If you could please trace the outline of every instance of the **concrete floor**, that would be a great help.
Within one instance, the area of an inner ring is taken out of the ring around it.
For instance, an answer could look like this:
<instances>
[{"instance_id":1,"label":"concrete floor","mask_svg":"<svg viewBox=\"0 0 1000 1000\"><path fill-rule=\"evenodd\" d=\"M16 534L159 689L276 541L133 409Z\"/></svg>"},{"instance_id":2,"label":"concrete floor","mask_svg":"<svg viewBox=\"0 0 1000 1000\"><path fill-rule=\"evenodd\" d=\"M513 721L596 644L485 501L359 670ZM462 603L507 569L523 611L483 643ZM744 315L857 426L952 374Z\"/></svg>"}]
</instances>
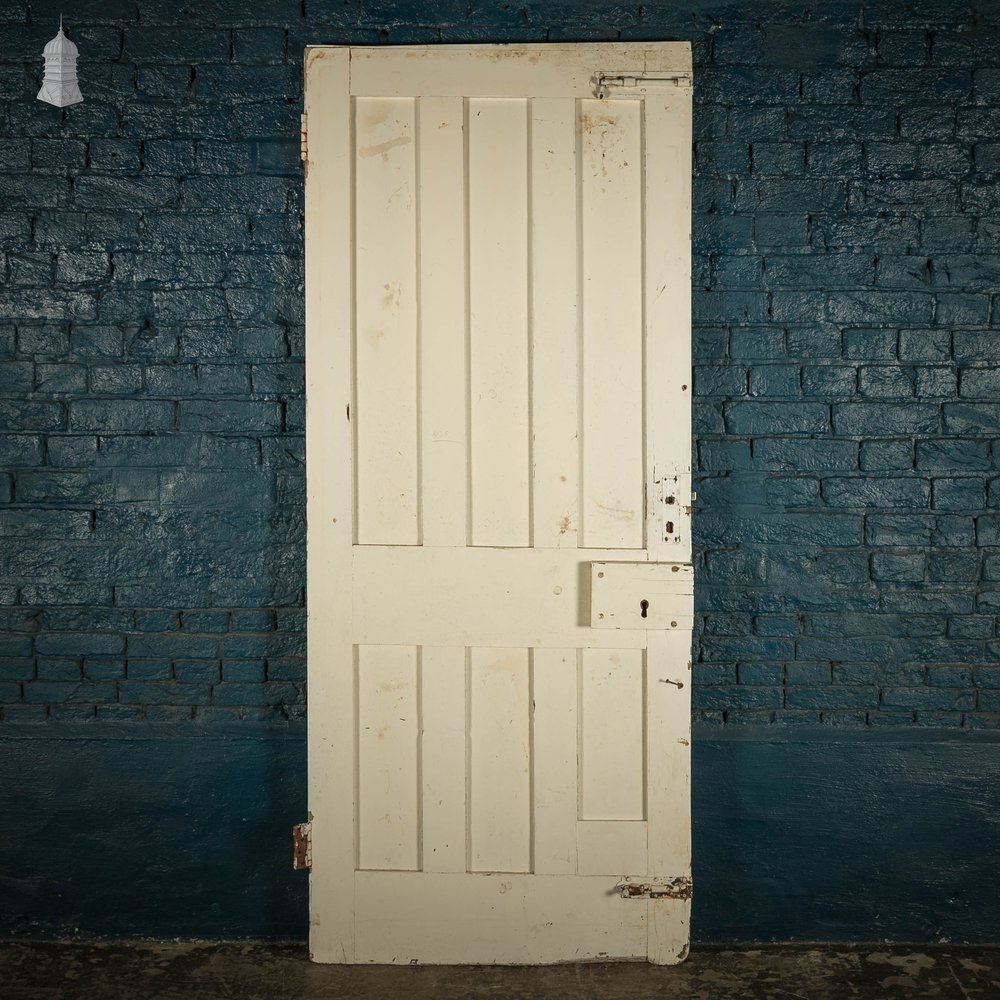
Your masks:
<instances>
[{"instance_id":1,"label":"concrete floor","mask_svg":"<svg viewBox=\"0 0 1000 1000\"><path fill-rule=\"evenodd\" d=\"M882 1000L926 998L961 1000L1000 998L1000 948L950 947L919 949L895 946L775 946L744 948L695 947L684 965L660 969L643 964L590 964L534 968L409 966L405 967L341 967L311 965L302 945L141 943L133 944L35 943L0 943L0 996L5 1000L280 1000L552 1000L644 1000Z\"/></svg>"}]
</instances>

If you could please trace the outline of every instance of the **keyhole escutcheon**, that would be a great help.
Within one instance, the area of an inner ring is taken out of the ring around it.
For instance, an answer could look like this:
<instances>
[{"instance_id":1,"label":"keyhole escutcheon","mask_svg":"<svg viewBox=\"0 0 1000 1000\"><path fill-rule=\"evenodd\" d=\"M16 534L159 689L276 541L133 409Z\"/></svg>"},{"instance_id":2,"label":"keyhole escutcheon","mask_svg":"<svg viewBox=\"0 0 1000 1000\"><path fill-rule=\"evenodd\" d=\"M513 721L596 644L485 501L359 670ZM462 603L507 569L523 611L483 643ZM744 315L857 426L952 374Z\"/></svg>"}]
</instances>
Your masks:
<instances>
[{"instance_id":1,"label":"keyhole escutcheon","mask_svg":"<svg viewBox=\"0 0 1000 1000\"><path fill-rule=\"evenodd\" d=\"M640 603L640 608L641 616L643 619L647 618L647 614L649 606L649 600L643 599Z\"/></svg>"}]
</instances>

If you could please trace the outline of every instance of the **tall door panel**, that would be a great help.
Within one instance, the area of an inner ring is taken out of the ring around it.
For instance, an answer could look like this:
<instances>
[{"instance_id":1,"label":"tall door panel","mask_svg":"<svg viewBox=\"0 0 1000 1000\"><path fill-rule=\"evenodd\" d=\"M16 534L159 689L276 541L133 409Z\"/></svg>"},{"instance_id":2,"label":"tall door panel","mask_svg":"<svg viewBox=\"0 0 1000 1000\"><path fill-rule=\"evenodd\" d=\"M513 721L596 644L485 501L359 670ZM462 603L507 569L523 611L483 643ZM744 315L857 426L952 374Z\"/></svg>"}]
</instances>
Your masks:
<instances>
[{"instance_id":1,"label":"tall door panel","mask_svg":"<svg viewBox=\"0 0 1000 1000\"><path fill-rule=\"evenodd\" d=\"M691 601L689 360L690 54L686 44L313 48L307 52L307 424L312 955L331 962L531 963L614 957L676 963L686 952L690 903L689 722Z\"/></svg>"}]
</instances>

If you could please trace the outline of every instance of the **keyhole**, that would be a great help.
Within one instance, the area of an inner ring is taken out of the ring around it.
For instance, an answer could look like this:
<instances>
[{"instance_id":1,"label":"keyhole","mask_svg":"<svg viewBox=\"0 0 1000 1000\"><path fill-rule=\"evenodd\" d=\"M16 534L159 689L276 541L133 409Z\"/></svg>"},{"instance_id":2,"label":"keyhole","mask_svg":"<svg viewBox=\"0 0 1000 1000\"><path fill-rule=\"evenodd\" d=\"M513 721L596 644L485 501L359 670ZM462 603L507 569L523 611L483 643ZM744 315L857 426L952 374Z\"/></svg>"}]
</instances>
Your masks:
<instances>
[{"instance_id":1,"label":"keyhole","mask_svg":"<svg viewBox=\"0 0 1000 1000\"><path fill-rule=\"evenodd\" d=\"M649 606L649 600L642 599L640 605L641 617L645 619L647 617L647 613Z\"/></svg>"}]
</instances>

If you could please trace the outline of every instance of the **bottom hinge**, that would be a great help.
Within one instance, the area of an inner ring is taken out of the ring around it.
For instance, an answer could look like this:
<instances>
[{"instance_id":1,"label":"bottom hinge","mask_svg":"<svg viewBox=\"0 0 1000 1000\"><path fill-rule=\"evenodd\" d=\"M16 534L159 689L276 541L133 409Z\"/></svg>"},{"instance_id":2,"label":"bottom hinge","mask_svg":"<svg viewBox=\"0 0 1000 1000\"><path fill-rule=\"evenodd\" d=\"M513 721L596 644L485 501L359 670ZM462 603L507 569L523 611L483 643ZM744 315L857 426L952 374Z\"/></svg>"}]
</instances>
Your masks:
<instances>
[{"instance_id":1,"label":"bottom hinge","mask_svg":"<svg viewBox=\"0 0 1000 1000\"><path fill-rule=\"evenodd\" d=\"M692 878L688 876L680 876L673 878L653 878L644 880L624 878L614 887L623 899L651 899L666 898L682 900L691 900L693 884Z\"/></svg>"},{"instance_id":2,"label":"bottom hinge","mask_svg":"<svg viewBox=\"0 0 1000 1000\"><path fill-rule=\"evenodd\" d=\"M311 834L311 822L304 822L293 826L293 869L298 870L310 870L312 865Z\"/></svg>"}]
</instances>

